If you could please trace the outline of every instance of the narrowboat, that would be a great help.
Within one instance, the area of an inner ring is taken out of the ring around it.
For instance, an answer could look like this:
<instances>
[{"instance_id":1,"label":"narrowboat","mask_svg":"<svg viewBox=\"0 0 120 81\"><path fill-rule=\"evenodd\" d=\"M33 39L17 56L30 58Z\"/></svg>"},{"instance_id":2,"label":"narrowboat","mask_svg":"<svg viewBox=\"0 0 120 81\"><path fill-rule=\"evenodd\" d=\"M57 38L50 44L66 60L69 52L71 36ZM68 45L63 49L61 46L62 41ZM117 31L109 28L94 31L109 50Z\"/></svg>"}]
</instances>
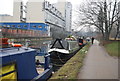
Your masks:
<instances>
[{"instance_id":1,"label":"narrowboat","mask_svg":"<svg viewBox=\"0 0 120 81\"><path fill-rule=\"evenodd\" d=\"M72 40L68 41L68 40L57 39L54 41L53 42L49 51L48 51L50 55L50 60L52 64L53 68L53 71L57 71L61 66L67 62L70 58L76 54L76 53L80 48L77 41L70 41Z\"/></svg>"},{"instance_id":2,"label":"narrowboat","mask_svg":"<svg viewBox=\"0 0 120 81\"><path fill-rule=\"evenodd\" d=\"M51 76L52 72L52 67L49 63L49 54L44 52L44 53L39 51L39 52L35 49L34 49L27 47L22 46L22 45L18 47L19 46L15 47L17 46L10 47L12 46L8 43L8 39L6 38L1 38L0 45L1 45L0 52L0 63L1 61L0 68L0 78L2 81L6 80L4 81L14 81L12 80L17 81L45 81ZM37 63L36 60L36 56L40 54L42 54L45 59L44 58L44 63L40 63L39 60L42 58L37 59Z\"/></svg>"}]
</instances>

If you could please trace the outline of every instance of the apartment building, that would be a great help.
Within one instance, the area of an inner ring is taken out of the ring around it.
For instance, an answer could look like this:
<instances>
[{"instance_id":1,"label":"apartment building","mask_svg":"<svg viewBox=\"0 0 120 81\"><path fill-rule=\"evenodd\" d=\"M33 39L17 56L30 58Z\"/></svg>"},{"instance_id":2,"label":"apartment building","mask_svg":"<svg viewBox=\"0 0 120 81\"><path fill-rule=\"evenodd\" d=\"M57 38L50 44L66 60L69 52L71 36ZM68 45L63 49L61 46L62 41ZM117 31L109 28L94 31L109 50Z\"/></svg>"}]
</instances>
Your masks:
<instances>
[{"instance_id":1,"label":"apartment building","mask_svg":"<svg viewBox=\"0 0 120 81\"><path fill-rule=\"evenodd\" d=\"M71 3L67 2L64 0L57 0L59 1L55 4L52 4L49 2L45 0L28 0L28 2L24 6L22 0L14 0L13 15L13 16L8 15L6 16L0 16L1 21L4 22L23 22L23 21L27 23L46 23L49 27L47 28L49 28L52 35L56 35L56 37L60 37L55 33L58 33L61 37L61 33L65 31L71 31L71 17L72 7ZM25 18L23 17L23 13L25 13ZM25 9L24 11L24 7L26 7Z\"/></svg>"},{"instance_id":2,"label":"apartment building","mask_svg":"<svg viewBox=\"0 0 120 81\"><path fill-rule=\"evenodd\" d=\"M72 4L71 3L66 1L67 0L58 0L58 2L54 4L57 9L61 12L65 20L65 30L67 31L71 31L71 27L72 23L71 25L72 21Z\"/></svg>"},{"instance_id":3,"label":"apartment building","mask_svg":"<svg viewBox=\"0 0 120 81\"><path fill-rule=\"evenodd\" d=\"M23 18L23 4L22 0L14 0L13 5L13 16L5 14L1 14L0 17L0 22L21 22Z\"/></svg>"},{"instance_id":4,"label":"apartment building","mask_svg":"<svg viewBox=\"0 0 120 81\"><path fill-rule=\"evenodd\" d=\"M29 23L33 22L36 23L44 23L48 24L51 32L51 34L55 34L54 32L60 33L61 32L64 30L65 30L65 21L63 16L61 12L52 4L50 4L50 2L42 0L30 0L28 1L26 7L27 5L27 8L26 13L27 11L26 16L26 22Z\"/></svg>"},{"instance_id":5,"label":"apartment building","mask_svg":"<svg viewBox=\"0 0 120 81\"><path fill-rule=\"evenodd\" d=\"M66 31L71 31L72 21L72 4L70 2L66 2L66 9L65 7L66 11L65 9L65 15L66 27Z\"/></svg>"}]
</instances>

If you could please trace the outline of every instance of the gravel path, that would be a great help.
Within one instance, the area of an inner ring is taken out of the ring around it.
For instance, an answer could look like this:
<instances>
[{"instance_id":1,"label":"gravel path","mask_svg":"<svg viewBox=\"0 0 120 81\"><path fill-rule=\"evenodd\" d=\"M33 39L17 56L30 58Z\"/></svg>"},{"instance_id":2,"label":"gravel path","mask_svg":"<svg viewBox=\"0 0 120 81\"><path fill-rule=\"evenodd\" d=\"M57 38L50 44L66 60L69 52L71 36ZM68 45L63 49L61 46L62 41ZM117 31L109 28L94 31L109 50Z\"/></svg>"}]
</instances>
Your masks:
<instances>
[{"instance_id":1,"label":"gravel path","mask_svg":"<svg viewBox=\"0 0 120 81\"><path fill-rule=\"evenodd\" d=\"M118 58L115 58L108 55L104 49L100 46L99 47L99 42L96 40L95 40L93 45L91 45L91 46L86 57L84 61L84 64L80 71L79 76L78 74L78 79L118 79Z\"/></svg>"}]
</instances>

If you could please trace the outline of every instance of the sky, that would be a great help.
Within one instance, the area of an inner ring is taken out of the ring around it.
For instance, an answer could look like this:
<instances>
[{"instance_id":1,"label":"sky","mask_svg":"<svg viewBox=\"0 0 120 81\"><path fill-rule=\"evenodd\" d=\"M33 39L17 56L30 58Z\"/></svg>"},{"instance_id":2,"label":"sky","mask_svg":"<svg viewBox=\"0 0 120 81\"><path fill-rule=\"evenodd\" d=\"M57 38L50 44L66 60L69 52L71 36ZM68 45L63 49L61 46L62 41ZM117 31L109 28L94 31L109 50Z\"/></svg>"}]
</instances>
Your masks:
<instances>
[{"instance_id":1,"label":"sky","mask_svg":"<svg viewBox=\"0 0 120 81\"><path fill-rule=\"evenodd\" d=\"M0 0L0 14L4 14L13 15L13 1L15 0ZM73 14L71 15L75 17L72 17L72 22L76 19L74 11L75 8L85 0L65 0L72 3L73 10L72 12ZM54 3L58 1L56 0L46 0L49 1L50 3ZM29 0L22 0L24 3L24 4Z\"/></svg>"},{"instance_id":2,"label":"sky","mask_svg":"<svg viewBox=\"0 0 120 81\"><path fill-rule=\"evenodd\" d=\"M0 0L0 14L6 14L13 15L13 0ZM71 2L73 6L73 8L76 8L74 7L82 2L84 1L82 0L65 0ZM52 3L57 2L57 0L46 0L49 1ZM24 4L29 0L22 0L24 3Z\"/></svg>"},{"instance_id":3,"label":"sky","mask_svg":"<svg viewBox=\"0 0 120 81\"><path fill-rule=\"evenodd\" d=\"M0 0L0 14L6 14L13 15L13 0ZM87 0L65 0L72 3L72 8L73 6L72 13L73 13L72 16L72 22L76 20L77 16L76 15L75 9L81 4ZM50 3L54 3L58 1L56 0L46 0L49 1ZM24 3L24 4L29 0L22 0ZM72 28L75 29L77 28ZM117 0L119 1L120 1L120 0ZM95 1L96 0L94 0L94 1ZM79 28L78 29L79 31Z\"/></svg>"}]
</instances>

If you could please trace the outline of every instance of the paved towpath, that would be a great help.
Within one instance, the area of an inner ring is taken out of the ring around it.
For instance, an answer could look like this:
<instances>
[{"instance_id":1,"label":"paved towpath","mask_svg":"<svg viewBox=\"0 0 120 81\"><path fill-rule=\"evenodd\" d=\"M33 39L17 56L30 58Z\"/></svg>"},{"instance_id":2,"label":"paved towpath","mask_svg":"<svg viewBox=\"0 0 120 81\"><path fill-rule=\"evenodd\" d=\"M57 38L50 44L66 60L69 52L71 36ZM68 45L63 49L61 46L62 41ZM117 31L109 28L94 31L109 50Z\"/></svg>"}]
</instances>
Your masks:
<instances>
[{"instance_id":1,"label":"paved towpath","mask_svg":"<svg viewBox=\"0 0 120 81\"><path fill-rule=\"evenodd\" d=\"M93 46L92 44L85 59L84 60L84 64L82 68L81 67L80 72L78 76L78 79L118 79L118 58L116 58L109 56L106 52L103 47L99 46L99 42L96 40L95 39Z\"/></svg>"}]
</instances>

